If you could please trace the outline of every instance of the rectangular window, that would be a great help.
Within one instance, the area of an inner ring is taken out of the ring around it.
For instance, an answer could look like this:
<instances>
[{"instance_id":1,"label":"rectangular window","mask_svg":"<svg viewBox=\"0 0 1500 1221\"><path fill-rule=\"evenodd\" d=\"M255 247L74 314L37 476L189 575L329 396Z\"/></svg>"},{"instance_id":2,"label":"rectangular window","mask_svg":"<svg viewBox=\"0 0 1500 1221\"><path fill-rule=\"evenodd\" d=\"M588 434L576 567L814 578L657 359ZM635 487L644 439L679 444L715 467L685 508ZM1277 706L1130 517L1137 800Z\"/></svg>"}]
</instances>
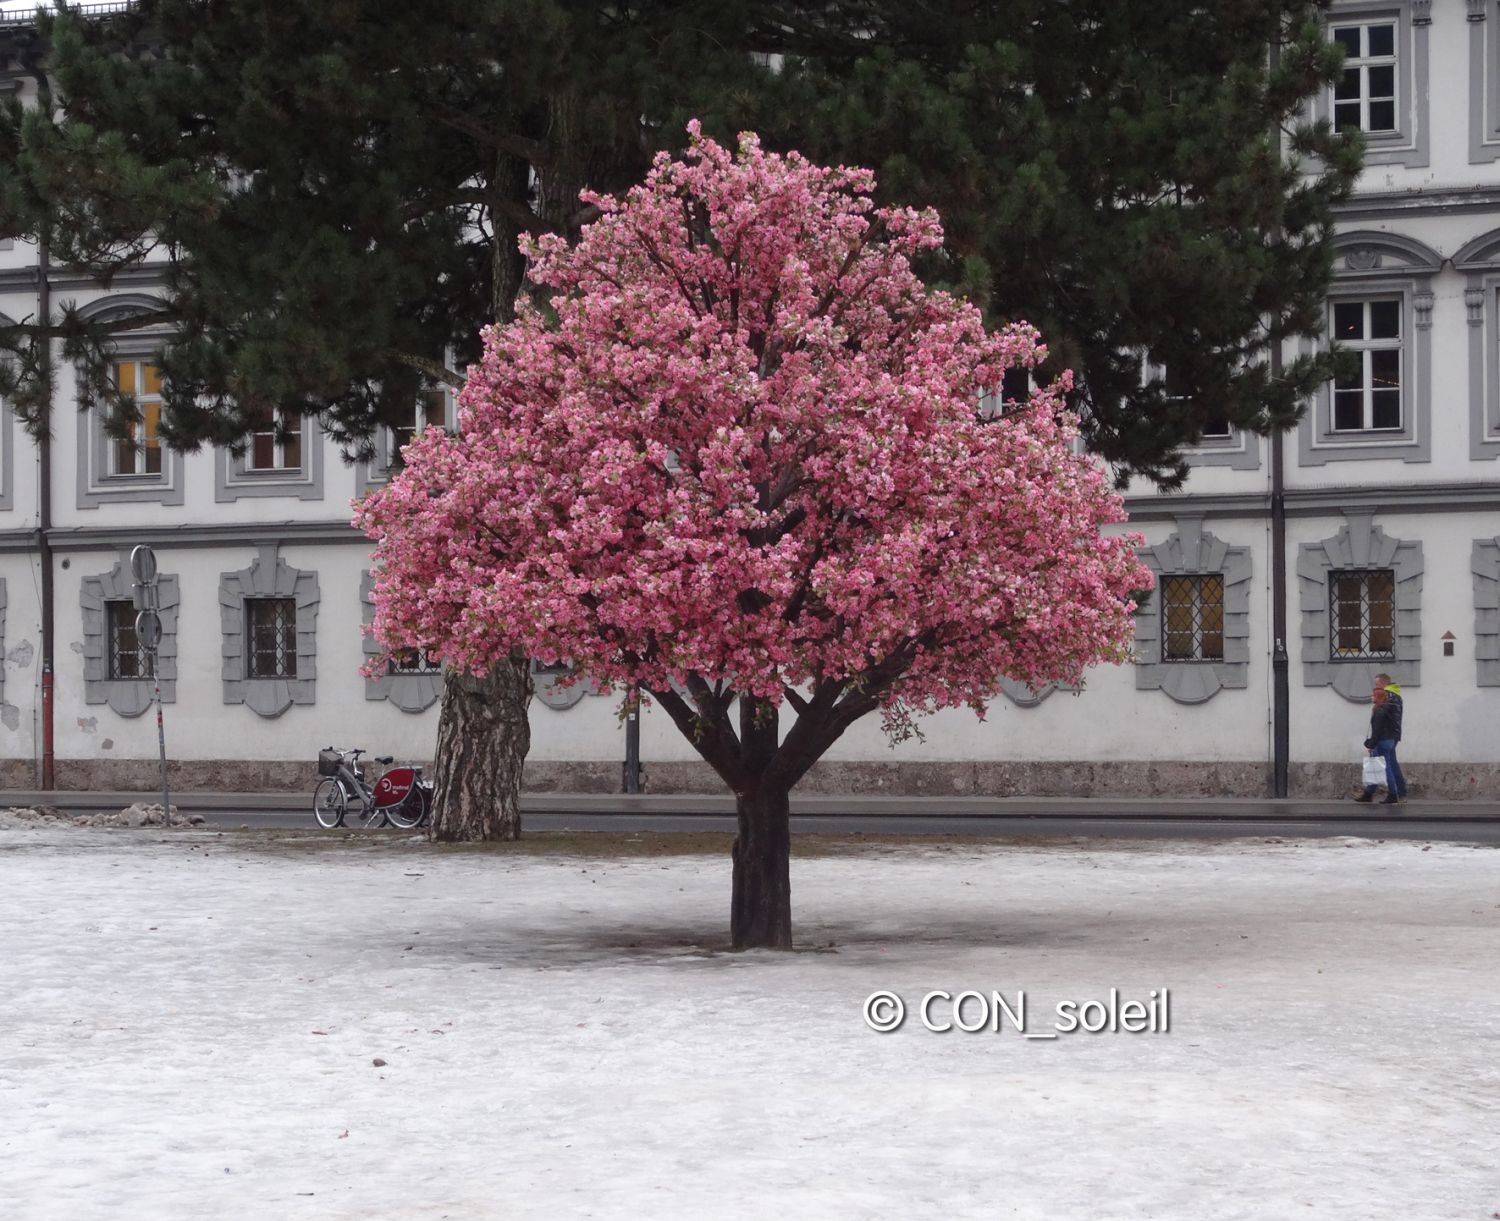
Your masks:
<instances>
[{"instance_id":1,"label":"rectangular window","mask_svg":"<svg viewBox=\"0 0 1500 1221\"><path fill-rule=\"evenodd\" d=\"M1332 39L1345 50L1345 61L1341 79L1333 88L1333 124L1336 129L1353 128L1369 133L1392 133L1396 131L1397 65L1395 23L1387 22L1339 26L1331 29Z\"/></svg>"},{"instance_id":2,"label":"rectangular window","mask_svg":"<svg viewBox=\"0 0 1500 1221\"><path fill-rule=\"evenodd\" d=\"M436 674L442 671L442 663L426 650L411 649L391 658L388 667L388 672L392 674Z\"/></svg>"},{"instance_id":3,"label":"rectangular window","mask_svg":"<svg viewBox=\"0 0 1500 1221\"><path fill-rule=\"evenodd\" d=\"M293 598L246 598L246 677L252 679L297 678L296 653L296 606Z\"/></svg>"},{"instance_id":4,"label":"rectangular window","mask_svg":"<svg viewBox=\"0 0 1500 1221\"><path fill-rule=\"evenodd\" d=\"M430 390L422 393L406 415L391 427L390 469L400 469L404 463L402 452L407 444L413 441L425 427L432 425L443 427L446 421L447 393L443 390Z\"/></svg>"},{"instance_id":5,"label":"rectangular window","mask_svg":"<svg viewBox=\"0 0 1500 1221\"><path fill-rule=\"evenodd\" d=\"M1222 661L1224 656L1224 582L1222 574L1168 576L1163 579L1161 585L1163 616L1163 662L1198 661Z\"/></svg>"},{"instance_id":6,"label":"rectangular window","mask_svg":"<svg viewBox=\"0 0 1500 1221\"><path fill-rule=\"evenodd\" d=\"M296 471L301 469L303 414L293 410L278 410L274 412L268 409L259 414L249 438L246 467L252 471Z\"/></svg>"},{"instance_id":7,"label":"rectangular window","mask_svg":"<svg viewBox=\"0 0 1500 1221\"><path fill-rule=\"evenodd\" d=\"M106 604L107 632L107 678L113 680L149 678L149 664L145 652L141 649L135 628L136 610L132 600L108 600Z\"/></svg>"},{"instance_id":8,"label":"rectangular window","mask_svg":"<svg viewBox=\"0 0 1500 1221\"><path fill-rule=\"evenodd\" d=\"M1394 657L1394 607L1395 573L1390 569L1369 570L1336 570L1330 573L1331 658L1343 660L1389 659Z\"/></svg>"},{"instance_id":9,"label":"rectangular window","mask_svg":"<svg viewBox=\"0 0 1500 1221\"><path fill-rule=\"evenodd\" d=\"M163 470L159 428L161 413L161 380L159 370L149 361L115 361L113 368L115 385L120 393L133 399L141 418L131 424L128 437L115 440L111 447L113 459L112 475L160 475Z\"/></svg>"},{"instance_id":10,"label":"rectangular window","mask_svg":"<svg viewBox=\"0 0 1500 1221\"><path fill-rule=\"evenodd\" d=\"M1371 431L1399 431L1403 428L1401 299L1388 299L1340 301L1333 303L1333 339L1354 353L1357 363L1349 373L1334 379L1332 425L1334 432Z\"/></svg>"}]
</instances>

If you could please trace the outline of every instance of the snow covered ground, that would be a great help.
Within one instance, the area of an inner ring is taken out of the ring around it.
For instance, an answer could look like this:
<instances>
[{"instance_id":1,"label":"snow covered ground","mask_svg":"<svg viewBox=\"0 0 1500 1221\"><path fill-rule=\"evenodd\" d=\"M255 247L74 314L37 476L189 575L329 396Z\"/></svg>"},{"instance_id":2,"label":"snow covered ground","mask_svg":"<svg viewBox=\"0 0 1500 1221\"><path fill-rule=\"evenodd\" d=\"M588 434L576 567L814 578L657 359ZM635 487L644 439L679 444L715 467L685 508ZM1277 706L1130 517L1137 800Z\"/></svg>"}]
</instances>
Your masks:
<instances>
[{"instance_id":1,"label":"snow covered ground","mask_svg":"<svg viewBox=\"0 0 1500 1221\"><path fill-rule=\"evenodd\" d=\"M874 849L793 863L800 953L724 954L728 861L706 856L612 859L439 851L416 841L284 840L193 832L0 829L0 1218L10 1221L305 1219L983 1217L1033 1219L1489 1219L1500 1209L1500 854L1491 849L1364 841ZM1015 1031L930 1033L913 1011L897 1033L874 1034L860 1014L869 993L889 988L915 1009L929 990L1027 992L1029 1033L1052 1031L1057 1001L1105 999L1113 986L1127 999L1170 988L1170 1032L1023 1038Z\"/></svg>"}]
</instances>

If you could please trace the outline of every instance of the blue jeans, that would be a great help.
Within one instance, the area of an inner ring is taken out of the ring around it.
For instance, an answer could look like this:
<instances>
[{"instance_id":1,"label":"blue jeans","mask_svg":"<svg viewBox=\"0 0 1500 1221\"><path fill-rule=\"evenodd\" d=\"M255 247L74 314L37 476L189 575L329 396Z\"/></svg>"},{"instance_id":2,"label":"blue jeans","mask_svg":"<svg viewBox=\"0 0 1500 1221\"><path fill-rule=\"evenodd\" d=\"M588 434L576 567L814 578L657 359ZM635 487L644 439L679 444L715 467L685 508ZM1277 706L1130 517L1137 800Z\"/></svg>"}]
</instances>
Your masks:
<instances>
[{"instance_id":1,"label":"blue jeans","mask_svg":"<svg viewBox=\"0 0 1500 1221\"><path fill-rule=\"evenodd\" d=\"M1383 758L1386 769L1386 784L1388 796L1405 796L1407 791L1406 781L1396 757L1396 743L1393 739L1376 741L1373 753ZM1370 785L1365 788L1366 795L1372 795L1378 786Z\"/></svg>"}]
</instances>

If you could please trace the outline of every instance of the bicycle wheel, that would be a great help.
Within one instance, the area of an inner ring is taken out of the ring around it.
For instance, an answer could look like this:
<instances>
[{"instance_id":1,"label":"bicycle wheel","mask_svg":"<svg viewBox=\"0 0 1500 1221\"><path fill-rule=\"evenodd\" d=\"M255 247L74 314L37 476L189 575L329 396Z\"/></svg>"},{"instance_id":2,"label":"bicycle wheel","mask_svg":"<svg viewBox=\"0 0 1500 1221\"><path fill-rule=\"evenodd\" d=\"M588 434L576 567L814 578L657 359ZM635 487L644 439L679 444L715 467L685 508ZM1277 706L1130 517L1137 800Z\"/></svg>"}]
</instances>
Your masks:
<instances>
[{"instance_id":1,"label":"bicycle wheel","mask_svg":"<svg viewBox=\"0 0 1500 1221\"><path fill-rule=\"evenodd\" d=\"M386 825L386 811L376 806L372 798L365 794L356 794L351 798L350 820L348 825L364 829L374 829Z\"/></svg>"},{"instance_id":2,"label":"bicycle wheel","mask_svg":"<svg viewBox=\"0 0 1500 1221\"><path fill-rule=\"evenodd\" d=\"M314 813L319 826L325 829L333 829L343 825L347 807L347 796L341 784L335 778L326 778L319 783L314 793Z\"/></svg>"},{"instance_id":3,"label":"bicycle wheel","mask_svg":"<svg viewBox=\"0 0 1500 1221\"><path fill-rule=\"evenodd\" d=\"M421 824L424 812L419 788L414 783L407 795L399 804L385 808L386 817L393 826L400 829L413 829Z\"/></svg>"}]
</instances>

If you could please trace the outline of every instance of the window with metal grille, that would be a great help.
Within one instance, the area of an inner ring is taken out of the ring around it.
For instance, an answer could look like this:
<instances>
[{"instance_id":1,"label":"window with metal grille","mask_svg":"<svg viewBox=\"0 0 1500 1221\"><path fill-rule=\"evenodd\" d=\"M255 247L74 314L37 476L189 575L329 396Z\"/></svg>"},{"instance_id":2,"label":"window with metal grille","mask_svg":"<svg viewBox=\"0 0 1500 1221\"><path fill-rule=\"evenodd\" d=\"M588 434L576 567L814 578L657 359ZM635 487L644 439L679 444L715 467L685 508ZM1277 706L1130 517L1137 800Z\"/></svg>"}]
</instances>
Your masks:
<instances>
[{"instance_id":1,"label":"window with metal grille","mask_svg":"<svg viewBox=\"0 0 1500 1221\"><path fill-rule=\"evenodd\" d=\"M107 678L111 680L149 678L149 662L144 650L140 646L135 627L136 609L131 600L110 600L106 602L107 630Z\"/></svg>"},{"instance_id":2,"label":"window with metal grille","mask_svg":"<svg viewBox=\"0 0 1500 1221\"><path fill-rule=\"evenodd\" d=\"M441 662L425 649L409 649L391 657L387 667L390 674L433 674L440 673L442 669Z\"/></svg>"},{"instance_id":3,"label":"window with metal grille","mask_svg":"<svg viewBox=\"0 0 1500 1221\"><path fill-rule=\"evenodd\" d=\"M1390 569L1337 570L1330 573L1330 596L1331 654L1334 659L1388 659L1394 657L1394 606L1395 572Z\"/></svg>"},{"instance_id":4,"label":"window with metal grille","mask_svg":"<svg viewBox=\"0 0 1500 1221\"><path fill-rule=\"evenodd\" d=\"M296 607L294 598L246 598L247 679L297 678L296 647Z\"/></svg>"},{"instance_id":5,"label":"window with metal grille","mask_svg":"<svg viewBox=\"0 0 1500 1221\"><path fill-rule=\"evenodd\" d=\"M1222 661L1224 656L1224 575L1216 574L1167 576L1161 582L1163 625L1163 661Z\"/></svg>"},{"instance_id":6,"label":"window with metal grille","mask_svg":"<svg viewBox=\"0 0 1500 1221\"><path fill-rule=\"evenodd\" d=\"M1372 133L1392 132L1396 130L1397 67L1396 26L1389 22L1334 27L1331 31L1333 41L1344 48L1345 58L1342 75L1333 91L1333 123L1337 129L1352 128Z\"/></svg>"}]
</instances>

